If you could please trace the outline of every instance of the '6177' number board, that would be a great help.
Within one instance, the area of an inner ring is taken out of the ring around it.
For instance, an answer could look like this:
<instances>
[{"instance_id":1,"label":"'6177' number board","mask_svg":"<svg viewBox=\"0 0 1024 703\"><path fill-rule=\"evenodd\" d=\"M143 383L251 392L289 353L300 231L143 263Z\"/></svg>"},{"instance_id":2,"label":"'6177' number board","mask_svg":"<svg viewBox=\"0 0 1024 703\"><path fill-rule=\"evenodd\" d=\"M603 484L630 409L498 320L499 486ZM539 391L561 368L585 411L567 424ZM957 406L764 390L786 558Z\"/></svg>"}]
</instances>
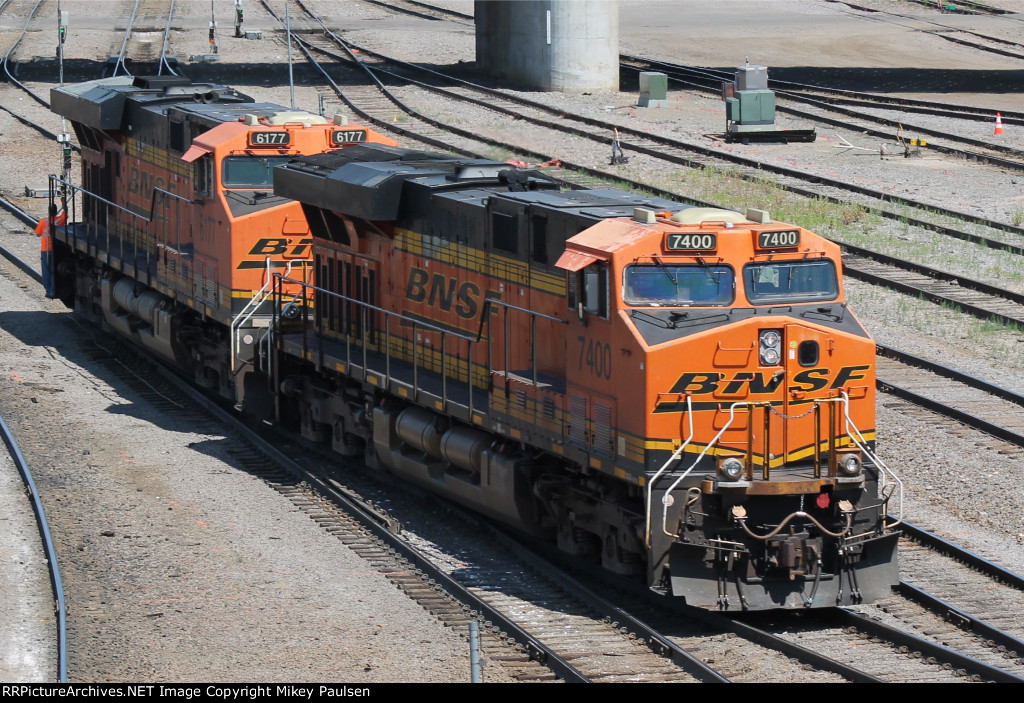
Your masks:
<instances>
[{"instance_id":1,"label":"'6177' number board","mask_svg":"<svg viewBox=\"0 0 1024 703\"><path fill-rule=\"evenodd\" d=\"M290 142L290 134L286 131L254 131L249 133L249 144L254 147L283 146L288 146Z\"/></svg>"},{"instance_id":2,"label":"'6177' number board","mask_svg":"<svg viewBox=\"0 0 1024 703\"><path fill-rule=\"evenodd\" d=\"M332 140L333 144L338 145L356 143L362 143L366 141L366 130L336 130L332 132Z\"/></svg>"}]
</instances>

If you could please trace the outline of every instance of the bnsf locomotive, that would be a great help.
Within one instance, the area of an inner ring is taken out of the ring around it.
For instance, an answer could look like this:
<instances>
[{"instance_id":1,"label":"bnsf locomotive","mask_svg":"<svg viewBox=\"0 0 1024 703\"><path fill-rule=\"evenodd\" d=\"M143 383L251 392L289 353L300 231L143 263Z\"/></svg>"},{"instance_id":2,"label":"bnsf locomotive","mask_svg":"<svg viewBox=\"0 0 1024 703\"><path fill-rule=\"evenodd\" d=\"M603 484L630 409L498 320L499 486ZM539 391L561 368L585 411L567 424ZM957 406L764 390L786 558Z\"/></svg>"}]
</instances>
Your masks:
<instances>
[{"instance_id":1,"label":"bnsf locomotive","mask_svg":"<svg viewBox=\"0 0 1024 703\"><path fill-rule=\"evenodd\" d=\"M229 239L233 265L211 272L212 282L249 303L214 319L205 297L179 295L126 264L120 249L133 234L116 232L86 207L84 221L57 230L58 290L71 291L67 302L98 315L128 336L164 334L178 364L218 377L237 402L345 455L355 456L509 524L557 542L562 549L704 608L729 610L834 606L876 599L897 582L896 531L886 512L901 507L900 482L874 457L874 344L844 301L839 249L805 229L772 221L767 213L700 208L617 190L564 191L544 174L497 163L361 143L294 159L274 170L272 199L299 202L308 250L287 251L293 240L282 231L246 239L233 228L210 228L212 237ZM219 155L201 193L184 195L198 201L233 198ZM163 154L169 162L210 147L199 137ZM264 253L263 278L235 278ZM264 238L280 242L274 252L253 251ZM81 247L75 233L88 229L91 249ZM198 283L200 273L190 266L181 279ZM156 243L160 257L169 245L165 237Z\"/></svg>"},{"instance_id":2,"label":"bnsf locomotive","mask_svg":"<svg viewBox=\"0 0 1024 703\"><path fill-rule=\"evenodd\" d=\"M311 238L300 206L273 193L273 168L298 155L319 153L365 143L395 144L388 138L337 115L333 120L253 99L230 88L172 76L135 78L120 76L52 89L51 108L71 122L82 153L82 185L58 184L70 216L68 225L55 232L54 263L58 272L48 291L174 363L194 369L197 381L229 395L242 392L254 367L254 341L267 329L266 298L275 270L299 275L310 254Z\"/></svg>"}]
</instances>

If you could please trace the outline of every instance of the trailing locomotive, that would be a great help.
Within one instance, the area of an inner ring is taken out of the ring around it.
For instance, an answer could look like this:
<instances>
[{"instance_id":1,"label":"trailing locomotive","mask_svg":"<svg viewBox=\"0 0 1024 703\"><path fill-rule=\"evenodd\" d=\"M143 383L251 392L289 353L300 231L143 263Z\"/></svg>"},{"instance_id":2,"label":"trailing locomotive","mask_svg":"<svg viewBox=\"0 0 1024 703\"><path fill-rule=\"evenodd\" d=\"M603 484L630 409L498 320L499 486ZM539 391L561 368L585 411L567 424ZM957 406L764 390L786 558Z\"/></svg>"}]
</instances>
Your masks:
<instances>
[{"instance_id":1,"label":"trailing locomotive","mask_svg":"<svg viewBox=\"0 0 1024 703\"><path fill-rule=\"evenodd\" d=\"M563 191L539 172L513 170L504 164L373 146L358 146L343 152L299 158L278 170L274 192L301 201L312 230L317 285L279 296L271 385L279 391L279 419L292 421L309 440L323 441L512 525L556 540L560 547L708 609L753 609L827 606L876 599L897 582L896 533L885 517L898 482L874 457L874 343L844 302L839 248L811 231L772 221L767 213L698 208L615 190Z\"/></svg>"},{"instance_id":2,"label":"trailing locomotive","mask_svg":"<svg viewBox=\"0 0 1024 703\"><path fill-rule=\"evenodd\" d=\"M753 210L744 215L613 190L564 191L545 174L493 162L399 149L373 130L282 113L221 86L196 86L173 79L113 79L54 90L53 108L71 119L83 148L83 188L68 187L70 222L55 231L55 293L71 306L161 354L244 408L487 514L699 607L725 610L820 607L878 599L898 580L895 527L886 510L902 506L898 480L874 458L874 343L844 302L840 250L826 239Z\"/></svg>"},{"instance_id":3,"label":"trailing locomotive","mask_svg":"<svg viewBox=\"0 0 1024 703\"><path fill-rule=\"evenodd\" d=\"M178 365L193 370L198 382L240 399L254 366L254 345L267 329L270 305L265 301L273 270L299 275L312 243L300 206L273 193L274 167L298 155L320 153L361 143L395 143L386 137L336 115L334 120L268 103L259 103L231 88L172 76L134 78L122 76L52 89L51 109L70 120L82 152L82 185L57 184L71 218L54 233L55 280L47 282L48 293Z\"/></svg>"}]
</instances>

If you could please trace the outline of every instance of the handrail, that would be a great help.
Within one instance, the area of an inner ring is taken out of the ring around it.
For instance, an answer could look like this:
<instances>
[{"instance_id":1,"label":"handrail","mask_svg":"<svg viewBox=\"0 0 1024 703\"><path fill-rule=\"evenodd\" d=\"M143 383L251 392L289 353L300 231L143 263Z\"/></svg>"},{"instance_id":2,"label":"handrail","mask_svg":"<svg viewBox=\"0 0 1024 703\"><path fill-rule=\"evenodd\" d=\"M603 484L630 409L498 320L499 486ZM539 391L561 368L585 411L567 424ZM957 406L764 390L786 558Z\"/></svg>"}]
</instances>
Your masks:
<instances>
[{"instance_id":1,"label":"handrail","mask_svg":"<svg viewBox=\"0 0 1024 703\"><path fill-rule=\"evenodd\" d=\"M150 201L150 210L149 215L138 213L124 206L106 199L99 195L82 187L62 179L54 174L50 174L51 192L53 192L53 182L68 187L70 190L80 192L98 201L143 220L148 223L153 223L153 213L155 209L155 197L157 192L188 204L198 204L195 201L162 188L154 186Z\"/></svg>"},{"instance_id":2,"label":"handrail","mask_svg":"<svg viewBox=\"0 0 1024 703\"><path fill-rule=\"evenodd\" d=\"M266 281L260 289L255 292L237 316L233 317L231 324L229 371L234 376L237 372L236 368L238 347L238 335L243 325L253 317L261 304L272 295L275 275L272 270L272 261L269 255L266 259ZM291 271L294 263L298 262L303 264L311 263L311 259L293 259L287 261L287 265L283 276L287 276ZM262 339L257 343L262 343Z\"/></svg>"},{"instance_id":3,"label":"handrail","mask_svg":"<svg viewBox=\"0 0 1024 703\"><path fill-rule=\"evenodd\" d=\"M748 401L737 401L730 406L729 413L729 419L719 431L698 455L691 465L670 485L662 500L663 507L662 530L665 535L671 537L675 537L675 534L667 531L669 499L671 494L698 464L724 433L731 425L735 418L735 412L737 407L747 405L756 405Z\"/></svg>"},{"instance_id":4,"label":"handrail","mask_svg":"<svg viewBox=\"0 0 1024 703\"><path fill-rule=\"evenodd\" d=\"M423 344L417 341L420 331L440 336L440 348L430 345L440 356L441 399L446 405L449 400L448 341L451 337L468 345L468 352L465 358L466 380L468 396L468 413L473 414L474 362L474 346L484 341L488 343L486 366L489 374L494 371L490 346L491 336L485 334L485 326L490 325L492 307L505 309L505 343L504 358L506 367L510 367L510 356L508 326L509 311L517 311L530 316L534 347L536 343L536 320L543 319L566 324L567 320L487 297L483 302L479 324L475 334L461 329L442 326L333 291L325 289L307 281L300 281L280 273L274 273L274 320L279 314L281 291L286 283L300 286L302 291L298 297L303 301L303 325L309 325L307 312L310 300L322 300L321 294L341 303L356 306L359 311L359 323L362 330L382 334L384 338L384 365L385 383L389 385L392 381L391 327L393 318L414 330L408 341L412 348L412 383L415 394L420 390L418 374L420 365L419 350ZM367 322L370 315L376 313L385 316L382 328L370 330ZM532 385L539 388L537 354L531 350ZM369 340L364 338L361 345L363 358L361 364L364 373L368 372L368 352ZM345 352L348 364L352 361L352 333L345 331ZM504 370L506 394L509 390L511 367ZM323 336L319 340L320 363L323 363ZM312 325L320 330L323 318L319 315ZM461 368L464 360L456 355L457 369ZM455 371L453 375L456 379L462 373ZM304 337L303 346L305 352L307 342Z\"/></svg>"},{"instance_id":5,"label":"handrail","mask_svg":"<svg viewBox=\"0 0 1024 703\"><path fill-rule=\"evenodd\" d=\"M904 502L903 481L867 445L867 441L850 416L850 406L848 394L844 392L836 398L825 398L814 400L814 409L824 403L841 404L843 408L844 426L842 434L849 438L879 470L879 493L887 500L884 491L888 477L898 486L899 509L896 522L885 525L890 528L894 527L902 521L902 509ZM662 499L662 532L670 538L675 537L674 533L668 531L668 510L671 500L671 494L716 444L724 433L734 422L736 410L744 405L751 409L765 405L764 402L738 401L729 406L729 419L680 476L676 478L666 491ZM681 454L692 438L692 416L691 418L691 435L671 456L648 483L648 493L647 506L648 520L646 534L647 543L650 547L650 515L654 484L668 468ZM690 408L688 395L688 414ZM808 415L809 411L799 417ZM830 437L833 431L830 427Z\"/></svg>"},{"instance_id":6,"label":"handrail","mask_svg":"<svg viewBox=\"0 0 1024 703\"><path fill-rule=\"evenodd\" d=\"M172 200L177 201L179 208L181 203L194 204L194 201L160 187L154 187L150 194L148 214L137 212L122 205L111 201L93 192L50 173L49 178L50 203L54 203L59 190L61 199L67 209L68 219L62 227L66 235L71 225L77 223L78 194L83 194L83 208L88 204L94 204L98 207L104 207L104 228L107 241L105 251L111 255L115 254L110 245L111 231L119 226L129 228L129 241L134 250L133 265L138 272L140 249L140 239L151 240L158 246L162 244L167 248L170 244L163 241L166 237L166 229L162 239L158 232L152 231L157 208L156 201L157 195L161 194ZM124 261L126 238L121 234L116 234L120 247L116 253L123 266ZM180 254L181 218L177 216L175 223L177 242L176 252ZM84 223L91 229L95 229L98 239L101 225L94 221ZM153 253L147 249L144 249L147 270ZM140 222L143 226L136 226L132 220ZM114 227L109 223L110 218L114 221ZM71 204L67 204L69 191ZM92 245L98 247L98 241Z\"/></svg>"},{"instance_id":7,"label":"handrail","mask_svg":"<svg viewBox=\"0 0 1024 703\"><path fill-rule=\"evenodd\" d=\"M899 496L899 511L896 515L896 522L886 525L891 528L899 525L902 521L902 510L904 503L904 487L903 482L895 472L891 469L872 451L868 447L865 439L850 417L849 412L849 397L844 391L840 397L844 407L844 417L848 428L847 435L853 440L856 445L880 470L881 484L879 488L880 493L885 487L885 478L888 474L897 485ZM848 432L851 427L854 433Z\"/></svg>"},{"instance_id":8,"label":"handrail","mask_svg":"<svg viewBox=\"0 0 1024 703\"><path fill-rule=\"evenodd\" d=\"M656 473L647 483L647 495L645 535L645 542L647 547L651 548L651 503L653 495L653 489L654 485L671 464L675 462L692 440L694 433L692 406L692 397L688 394L686 399L687 407L686 411L689 424L689 435Z\"/></svg>"},{"instance_id":9,"label":"handrail","mask_svg":"<svg viewBox=\"0 0 1024 703\"><path fill-rule=\"evenodd\" d=\"M307 288L315 292L325 293L346 302L352 303L365 308L372 312L378 312L399 317L438 333L446 332L468 342L480 342L482 337L479 333L475 337L451 330L447 330L439 326L410 317L389 309L385 308L332 291L320 287L315 284L285 277L282 273L274 273L273 277L283 283L292 283L301 286L305 292ZM301 299L310 300L308 295L302 295Z\"/></svg>"}]
</instances>

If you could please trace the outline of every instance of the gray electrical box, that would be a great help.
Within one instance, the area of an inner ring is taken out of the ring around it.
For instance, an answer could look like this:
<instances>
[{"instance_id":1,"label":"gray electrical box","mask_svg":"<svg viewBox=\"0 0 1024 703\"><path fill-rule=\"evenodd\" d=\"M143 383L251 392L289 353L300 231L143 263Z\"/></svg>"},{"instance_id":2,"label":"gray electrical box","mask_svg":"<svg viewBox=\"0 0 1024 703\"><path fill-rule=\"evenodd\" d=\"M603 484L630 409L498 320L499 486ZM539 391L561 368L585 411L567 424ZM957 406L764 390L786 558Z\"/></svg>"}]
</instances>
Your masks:
<instances>
[{"instance_id":1,"label":"gray electrical box","mask_svg":"<svg viewBox=\"0 0 1024 703\"><path fill-rule=\"evenodd\" d=\"M735 81L737 90L743 91L768 90L768 70L766 66L758 65L745 65L737 68Z\"/></svg>"}]
</instances>

